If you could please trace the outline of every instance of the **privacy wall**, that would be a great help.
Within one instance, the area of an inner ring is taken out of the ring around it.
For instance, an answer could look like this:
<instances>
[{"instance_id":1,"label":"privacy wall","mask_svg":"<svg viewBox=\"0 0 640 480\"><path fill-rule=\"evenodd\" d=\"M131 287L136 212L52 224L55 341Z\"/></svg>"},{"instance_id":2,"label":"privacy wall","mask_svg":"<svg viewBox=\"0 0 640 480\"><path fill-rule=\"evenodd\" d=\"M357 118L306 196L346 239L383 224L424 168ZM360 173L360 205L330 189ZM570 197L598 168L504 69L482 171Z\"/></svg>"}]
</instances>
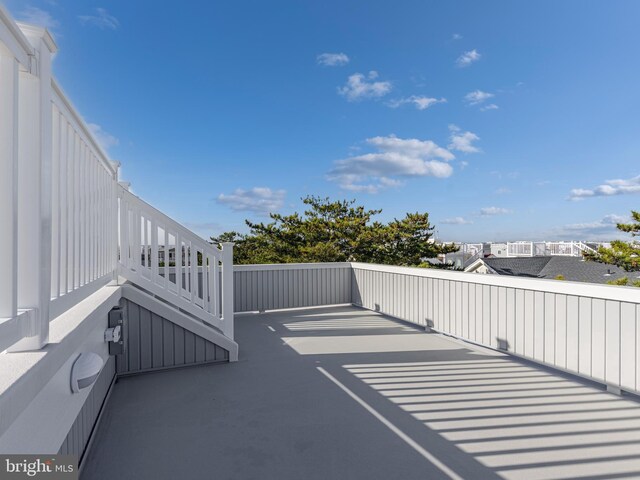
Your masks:
<instances>
[{"instance_id":1,"label":"privacy wall","mask_svg":"<svg viewBox=\"0 0 640 480\"><path fill-rule=\"evenodd\" d=\"M640 369L638 360L640 353L640 290L634 288L447 271L353 263L352 300L354 304L489 347L514 354L631 392L640 393Z\"/></svg>"}]
</instances>

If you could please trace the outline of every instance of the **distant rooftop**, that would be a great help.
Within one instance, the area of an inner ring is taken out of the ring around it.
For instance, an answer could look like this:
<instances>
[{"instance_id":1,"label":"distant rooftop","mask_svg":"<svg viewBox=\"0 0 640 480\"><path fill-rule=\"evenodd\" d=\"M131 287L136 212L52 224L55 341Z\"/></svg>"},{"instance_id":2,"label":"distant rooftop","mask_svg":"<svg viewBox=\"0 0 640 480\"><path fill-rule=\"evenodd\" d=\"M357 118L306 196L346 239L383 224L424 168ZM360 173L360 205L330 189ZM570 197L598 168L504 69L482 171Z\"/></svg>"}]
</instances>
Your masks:
<instances>
[{"instance_id":1,"label":"distant rooftop","mask_svg":"<svg viewBox=\"0 0 640 480\"><path fill-rule=\"evenodd\" d=\"M565 280L594 283L604 283L632 275L619 267L613 265L583 260L577 257L541 256L533 257L503 258L490 257L482 260L493 270L500 275L507 275L536 278L553 279L562 274Z\"/></svg>"}]
</instances>

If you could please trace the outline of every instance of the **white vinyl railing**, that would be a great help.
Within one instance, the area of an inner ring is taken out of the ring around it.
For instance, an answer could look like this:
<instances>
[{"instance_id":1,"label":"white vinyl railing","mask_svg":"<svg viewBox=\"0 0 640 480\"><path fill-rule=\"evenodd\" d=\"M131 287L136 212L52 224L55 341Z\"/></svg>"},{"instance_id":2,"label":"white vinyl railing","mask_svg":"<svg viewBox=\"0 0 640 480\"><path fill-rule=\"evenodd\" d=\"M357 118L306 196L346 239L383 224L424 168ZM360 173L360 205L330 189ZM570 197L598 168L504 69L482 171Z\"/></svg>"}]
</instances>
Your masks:
<instances>
[{"instance_id":1,"label":"white vinyl railing","mask_svg":"<svg viewBox=\"0 0 640 480\"><path fill-rule=\"evenodd\" d=\"M507 253L509 257L516 256L533 256L534 254L533 242L507 242Z\"/></svg>"},{"instance_id":2,"label":"white vinyl railing","mask_svg":"<svg viewBox=\"0 0 640 480\"><path fill-rule=\"evenodd\" d=\"M516 242L507 242L507 252L509 257L525 257L538 255L541 256L570 256L579 257L586 253L595 253L595 250L582 242L572 241L540 242L535 242L520 241Z\"/></svg>"},{"instance_id":3,"label":"white vinyl railing","mask_svg":"<svg viewBox=\"0 0 640 480\"><path fill-rule=\"evenodd\" d=\"M51 161L52 119L51 58L57 47L46 30L16 24L0 4L0 227L0 352L10 347L17 350L38 349L48 342L51 295L51 234L52 222L51 189L52 165Z\"/></svg>"},{"instance_id":4,"label":"white vinyl railing","mask_svg":"<svg viewBox=\"0 0 640 480\"><path fill-rule=\"evenodd\" d=\"M57 84L52 80L52 146L51 207L52 211L51 228L51 317L65 310L87 294L89 290L101 286L114 279L116 260L116 238L113 226L117 224L117 204L116 199L117 177L117 165L113 164L95 141Z\"/></svg>"},{"instance_id":5,"label":"white vinyl railing","mask_svg":"<svg viewBox=\"0 0 640 480\"><path fill-rule=\"evenodd\" d=\"M229 337L233 336L233 283L232 244L219 250L122 188L118 183L118 164L110 160L52 76L51 61L57 47L46 29L15 23L0 3L0 352L39 349L49 342L49 322L110 282L118 282L118 273L178 308L219 328ZM158 268L158 244L184 252L177 255L173 277Z\"/></svg>"},{"instance_id":6,"label":"white vinyl railing","mask_svg":"<svg viewBox=\"0 0 640 480\"><path fill-rule=\"evenodd\" d=\"M220 329L228 338L233 338L233 243L225 243L220 250L128 191L124 186L118 186L119 212L119 275L180 308L186 312ZM159 251L163 252L164 264L160 260Z\"/></svg>"}]
</instances>

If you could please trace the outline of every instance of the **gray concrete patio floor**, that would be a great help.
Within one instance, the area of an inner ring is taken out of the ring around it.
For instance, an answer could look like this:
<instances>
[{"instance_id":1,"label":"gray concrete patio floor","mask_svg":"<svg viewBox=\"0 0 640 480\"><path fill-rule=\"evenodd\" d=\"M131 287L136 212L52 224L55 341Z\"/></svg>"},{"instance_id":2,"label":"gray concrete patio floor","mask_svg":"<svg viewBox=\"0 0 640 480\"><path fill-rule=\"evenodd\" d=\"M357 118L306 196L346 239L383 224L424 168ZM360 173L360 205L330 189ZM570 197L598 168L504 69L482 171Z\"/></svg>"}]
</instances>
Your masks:
<instances>
[{"instance_id":1,"label":"gray concrete patio floor","mask_svg":"<svg viewBox=\"0 0 640 480\"><path fill-rule=\"evenodd\" d=\"M380 315L351 307L322 308L236 316L236 337L241 349L238 363L186 368L119 379L114 389L84 467L84 479L295 479L495 479L640 478L640 403L607 393L595 386L510 357L422 331Z\"/></svg>"}]
</instances>

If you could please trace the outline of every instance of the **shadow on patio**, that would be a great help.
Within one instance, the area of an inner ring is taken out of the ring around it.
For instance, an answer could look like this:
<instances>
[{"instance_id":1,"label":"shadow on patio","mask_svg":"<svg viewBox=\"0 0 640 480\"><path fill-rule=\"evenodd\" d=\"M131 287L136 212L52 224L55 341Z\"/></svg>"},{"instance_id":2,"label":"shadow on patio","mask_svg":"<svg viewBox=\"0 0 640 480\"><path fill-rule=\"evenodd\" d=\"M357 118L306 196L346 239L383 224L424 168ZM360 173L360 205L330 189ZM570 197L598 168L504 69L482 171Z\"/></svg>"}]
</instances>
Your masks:
<instances>
[{"instance_id":1,"label":"shadow on patio","mask_svg":"<svg viewBox=\"0 0 640 480\"><path fill-rule=\"evenodd\" d=\"M430 334L378 314L351 307L330 307L236 316L236 337L241 347L240 361L233 364L195 367L120 379L115 387L83 470L84 479L120 478L323 479L441 478L490 479L632 478L640 476L640 403L611 395L585 382L491 351L470 346L436 334Z\"/></svg>"}]
</instances>

